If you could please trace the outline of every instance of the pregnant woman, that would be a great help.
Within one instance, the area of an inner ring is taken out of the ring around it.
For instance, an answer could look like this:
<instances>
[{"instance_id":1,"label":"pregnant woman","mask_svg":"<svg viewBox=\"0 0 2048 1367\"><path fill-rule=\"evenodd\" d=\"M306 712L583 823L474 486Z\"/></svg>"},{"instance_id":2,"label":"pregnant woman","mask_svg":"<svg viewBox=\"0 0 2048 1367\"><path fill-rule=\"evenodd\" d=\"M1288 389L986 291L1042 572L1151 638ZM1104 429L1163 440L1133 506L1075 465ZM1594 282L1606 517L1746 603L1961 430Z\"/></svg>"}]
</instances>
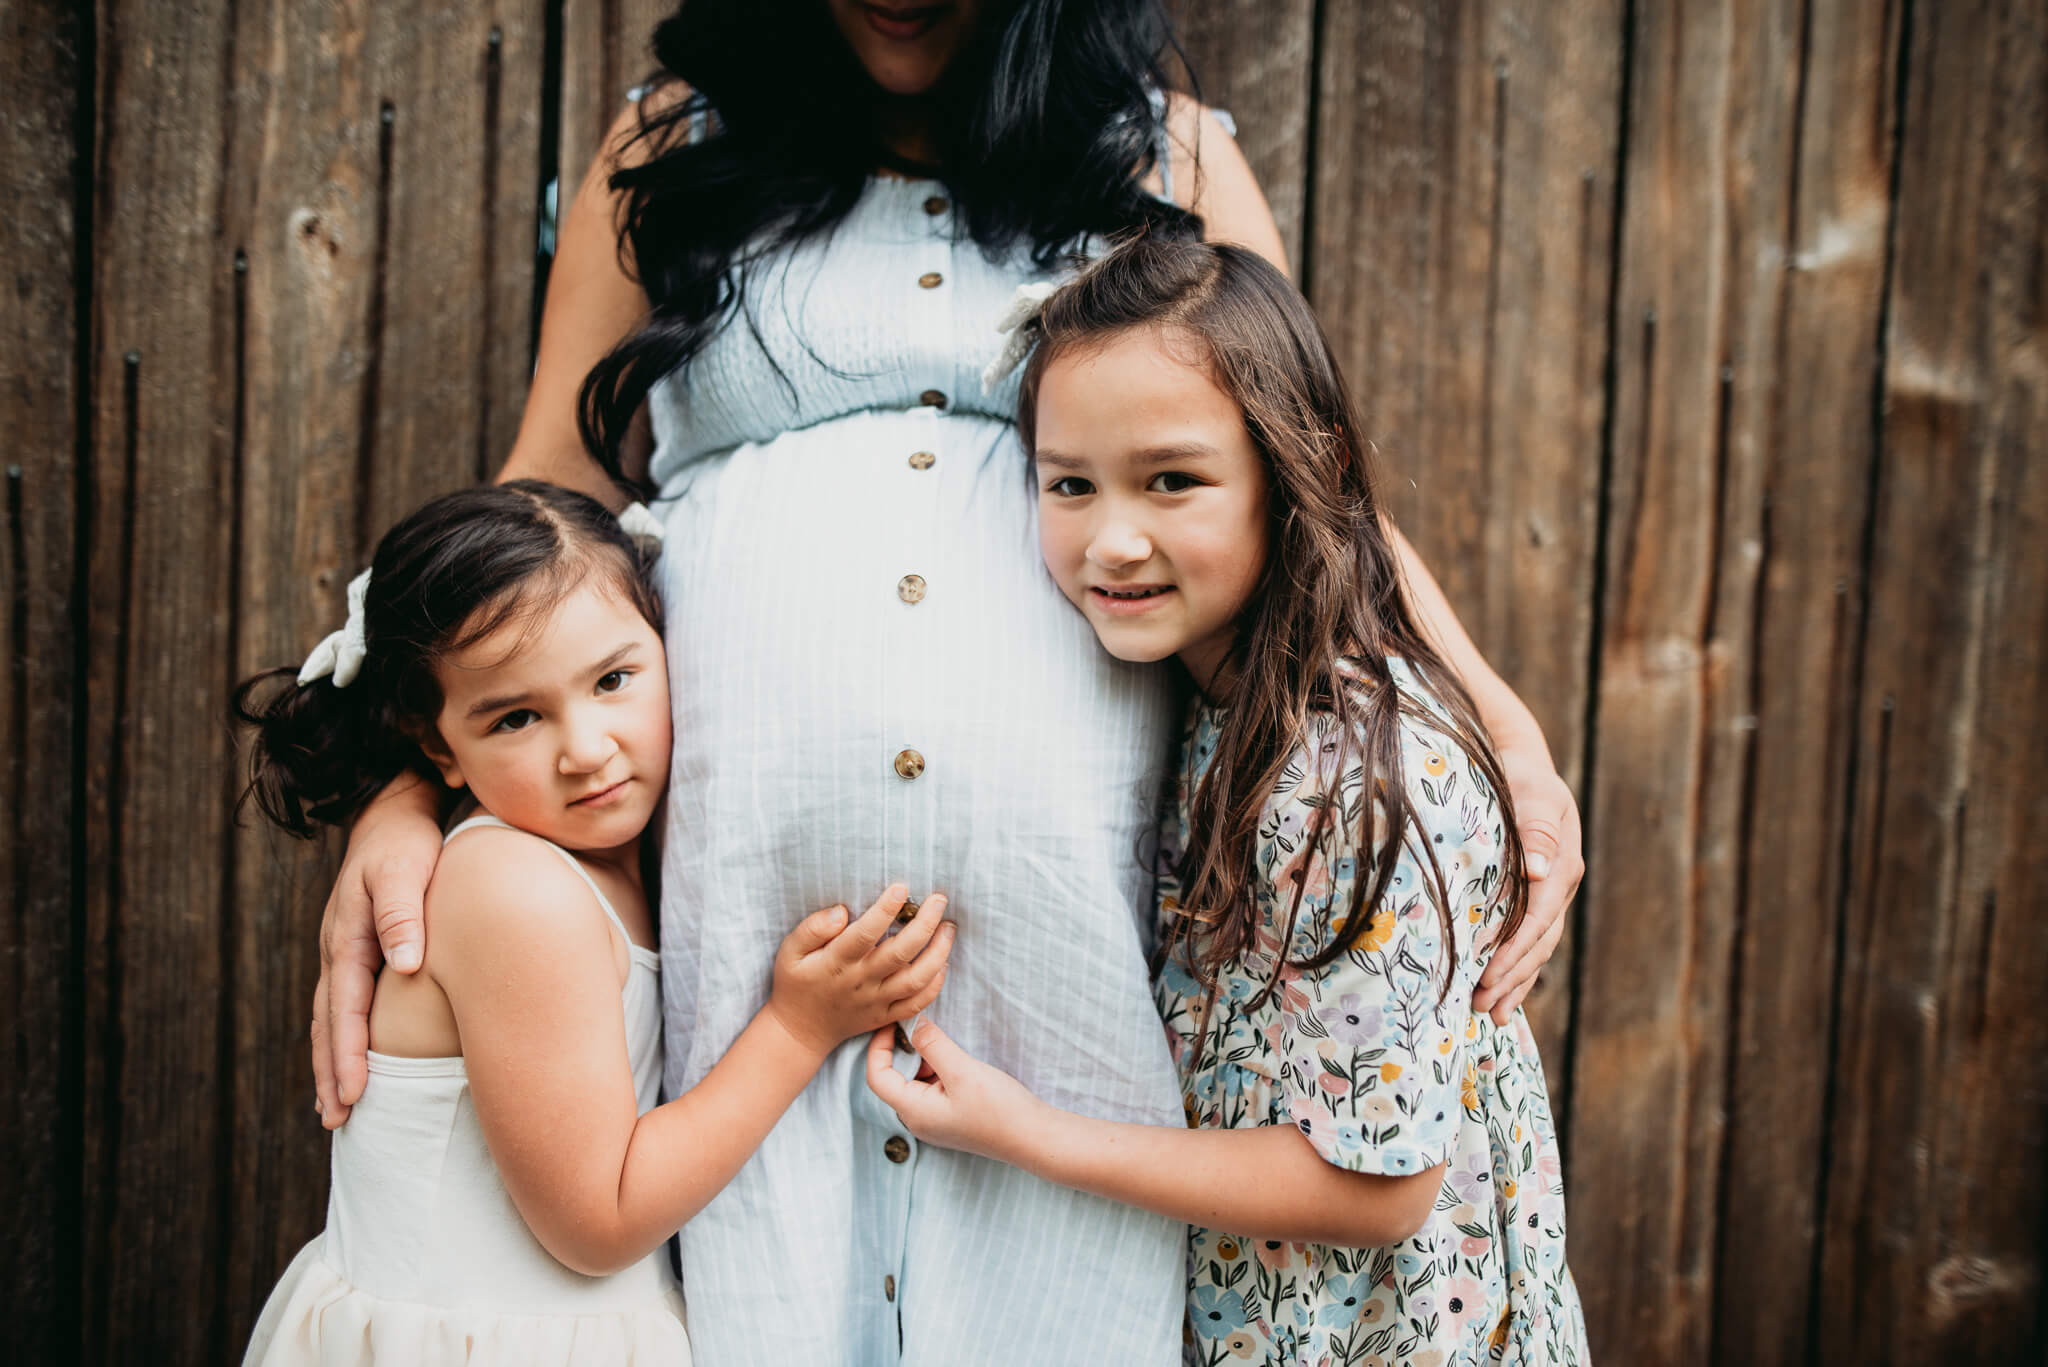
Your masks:
<instances>
[{"instance_id":1,"label":"pregnant woman","mask_svg":"<svg viewBox=\"0 0 2048 1367\"><path fill-rule=\"evenodd\" d=\"M502 476L550 479L623 504L609 475L647 470L668 530L663 567L675 728L662 868L660 933L671 1096L698 1081L765 999L775 945L807 910L908 882L915 896L946 892L959 932L937 1018L951 1037L1064 1110L1156 1125L1181 1115L1173 1068L1147 985L1151 880L1140 859L1172 739L1172 678L1106 657L1040 565L1009 379L982 387L1013 293L1132 228L1232 240L1286 264L1265 200L1218 118L1165 89L1166 26L1154 0L688 1L655 34L663 76L624 117L564 218L524 423ZM691 1339L702 1364L1169 1363L1180 1351L1182 1226L972 1156L918 1145L863 1084L860 1048L832 1058L739 1176L681 1235ZM365 1004L381 951L400 972L418 964L420 897L439 847L435 793L389 790L359 822L324 924L314 1054L324 1120L338 1126L361 1087ZM1411 588L1498 744L1533 860L1551 856L1524 932L1496 956L1475 1003L1506 1016L1553 945L1580 869L1576 813L1531 716L1477 655L1420 562L1400 543Z\"/></svg>"}]
</instances>

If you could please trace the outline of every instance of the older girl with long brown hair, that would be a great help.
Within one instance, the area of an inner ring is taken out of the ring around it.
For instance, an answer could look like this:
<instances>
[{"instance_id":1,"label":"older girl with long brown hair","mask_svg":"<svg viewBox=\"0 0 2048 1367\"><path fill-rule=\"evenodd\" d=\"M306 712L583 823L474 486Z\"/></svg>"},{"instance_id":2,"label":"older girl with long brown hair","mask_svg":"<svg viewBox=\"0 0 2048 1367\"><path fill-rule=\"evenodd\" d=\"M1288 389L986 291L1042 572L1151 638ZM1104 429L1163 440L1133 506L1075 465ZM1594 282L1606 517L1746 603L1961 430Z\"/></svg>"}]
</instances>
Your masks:
<instances>
[{"instance_id":1,"label":"older girl with long brown hair","mask_svg":"<svg viewBox=\"0 0 2048 1367\"><path fill-rule=\"evenodd\" d=\"M1248 250L1152 236L1120 246L1048 302L1020 396L1019 430L1033 462L1045 563L1111 655L1128 662L1176 658L1195 689L1175 792L1160 833L1160 1005L1191 1129L1112 1122L1053 1108L925 1023L910 1038L926 1064L916 1079L895 1070L886 1031L870 1050L869 1083L921 1140L991 1156L1050 1180L1189 1223L1189 1362L1348 1363L1584 1362L1584 1319L1563 1256L1564 1218L1553 1121L1534 1040L1519 1008L1503 1026L1472 1008L1473 984L1527 910L1525 859L1500 761L1470 697L1413 611L1368 473L1368 446L1328 346L1306 303L1278 271Z\"/></svg>"}]
</instances>

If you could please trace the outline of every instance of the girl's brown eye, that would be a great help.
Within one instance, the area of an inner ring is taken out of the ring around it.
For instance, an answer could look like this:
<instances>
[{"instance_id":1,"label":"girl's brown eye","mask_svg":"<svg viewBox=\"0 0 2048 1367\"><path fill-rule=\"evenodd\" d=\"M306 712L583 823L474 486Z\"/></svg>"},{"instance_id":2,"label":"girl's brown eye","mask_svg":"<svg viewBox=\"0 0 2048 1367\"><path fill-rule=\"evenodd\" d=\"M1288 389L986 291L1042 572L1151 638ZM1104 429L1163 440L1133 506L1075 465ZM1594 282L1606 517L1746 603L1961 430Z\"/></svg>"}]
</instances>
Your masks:
<instances>
[{"instance_id":1,"label":"girl's brown eye","mask_svg":"<svg viewBox=\"0 0 2048 1367\"><path fill-rule=\"evenodd\" d=\"M538 719L538 714L530 709L520 709L509 713L499 719L490 729L495 733L507 733L524 729Z\"/></svg>"},{"instance_id":2,"label":"girl's brown eye","mask_svg":"<svg viewBox=\"0 0 2048 1367\"><path fill-rule=\"evenodd\" d=\"M601 693L614 692L624 687L629 671L621 670L613 670L600 677L597 682L597 690Z\"/></svg>"},{"instance_id":3,"label":"girl's brown eye","mask_svg":"<svg viewBox=\"0 0 2048 1367\"><path fill-rule=\"evenodd\" d=\"M1190 476L1179 472L1169 471L1156 476L1151 483L1162 492L1171 494L1182 492L1195 487L1201 482Z\"/></svg>"},{"instance_id":4,"label":"girl's brown eye","mask_svg":"<svg viewBox=\"0 0 2048 1367\"><path fill-rule=\"evenodd\" d=\"M1070 476L1053 481L1046 487L1049 492L1061 497L1078 497L1092 492L1092 488L1086 480Z\"/></svg>"}]
</instances>

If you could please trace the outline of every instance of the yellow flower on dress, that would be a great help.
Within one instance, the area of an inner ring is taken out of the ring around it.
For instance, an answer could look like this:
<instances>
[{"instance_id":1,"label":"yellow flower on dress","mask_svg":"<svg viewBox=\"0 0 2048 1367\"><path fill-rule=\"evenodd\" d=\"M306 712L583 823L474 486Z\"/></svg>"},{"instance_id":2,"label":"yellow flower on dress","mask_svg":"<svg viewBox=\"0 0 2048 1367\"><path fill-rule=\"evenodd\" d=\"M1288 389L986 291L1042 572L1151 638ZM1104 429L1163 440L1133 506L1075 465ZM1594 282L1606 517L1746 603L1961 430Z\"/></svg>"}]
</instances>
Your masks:
<instances>
[{"instance_id":1,"label":"yellow flower on dress","mask_svg":"<svg viewBox=\"0 0 2048 1367\"><path fill-rule=\"evenodd\" d=\"M1390 1062L1382 1063L1379 1071L1382 1082L1387 1083L1392 1083L1400 1076L1403 1070L1400 1065Z\"/></svg>"},{"instance_id":2,"label":"yellow flower on dress","mask_svg":"<svg viewBox=\"0 0 2048 1367\"><path fill-rule=\"evenodd\" d=\"M1241 1249L1235 1241L1226 1238L1218 1241L1214 1249L1222 1261L1233 1261L1240 1255Z\"/></svg>"},{"instance_id":3,"label":"yellow flower on dress","mask_svg":"<svg viewBox=\"0 0 2048 1367\"><path fill-rule=\"evenodd\" d=\"M1443 775L1448 767L1442 755L1434 752L1425 753L1423 764L1426 773L1433 777L1438 777Z\"/></svg>"},{"instance_id":4,"label":"yellow flower on dress","mask_svg":"<svg viewBox=\"0 0 2048 1367\"><path fill-rule=\"evenodd\" d=\"M1396 913L1390 905L1376 910L1367 929L1358 942L1358 947L1367 951L1375 952L1383 949L1392 937L1396 924Z\"/></svg>"},{"instance_id":5,"label":"yellow flower on dress","mask_svg":"<svg viewBox=\"0 0 2048 1367\"><path fill-rule=\"evenodd\" d=\"M1477 1088L1477 1068L1469 1063L1461 1083L1461 1098L1464 1108L1476 1114L1479 1110L1479 1098Z\"/></svg>"}]
</instances>

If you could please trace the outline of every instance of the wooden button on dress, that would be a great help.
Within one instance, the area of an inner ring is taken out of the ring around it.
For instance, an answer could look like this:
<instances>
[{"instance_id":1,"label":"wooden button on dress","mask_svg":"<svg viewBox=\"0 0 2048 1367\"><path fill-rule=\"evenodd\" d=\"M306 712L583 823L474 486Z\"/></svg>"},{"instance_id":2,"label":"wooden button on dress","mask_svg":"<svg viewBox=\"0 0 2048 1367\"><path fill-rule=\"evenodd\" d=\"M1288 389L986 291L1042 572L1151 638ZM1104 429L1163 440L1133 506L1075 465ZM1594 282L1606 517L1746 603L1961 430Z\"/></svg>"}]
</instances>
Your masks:
<instances>
[{"instance_id":1,"label":"wooden button on dress","mask_svg":"<svg viewBox=\"0 0 2048 1367\"><path fill-rule=\"evenodd\" d=\"M918 283L920 287L929 290L938 287L943 281L943 276L938 272L927 272L919 277Z\"/></svg>"},{"instance_id":2,"label":"wooden button on dress","mask_svg":"<svg viewBox=\"0 0 2048 1367\"><path fill-rule=\"evenodd\" d=\"M924 211L930 216L937 216L944 213L949 207L948 202L943 196L933 195L925 200L923 204Z\"/></svg>"},{"instance_id":3,"label":"wooden button on dress","mask_svg":"<svg viewBox=\"0 0 2048 1367\"><path fill-rule=\"evenodd\" d=\"M902 1135L892 1135L886 1141L884 1147L885 1156L892 1162L900 1164L906 1161L910 1155L910 1145Z\"/></svg>"},{"instance_id":4,"label":"wooden button on dress","mask_svg":"<svg viewBox=\"0 0 2048 1367\"><path fill-rule=\"evenodd\" d=\"M884 1284L885 1298L892 1303L895 1298L896 1289L895 1278L891 1275L885 1275Z\"/></svg>"},{"instance_id":5,"label":"wooden button on dress","mask_svg":"<svg viewBox=\"0 0 2048 1367\"><path fill-rule=\"evenodd\" d=\"M944 392L934 389L928 389L920 394L920 403L926 406L938 408L944 408L947 403L947 397Z\"/></svg>"},{"instance_id":6,"label":"wooden button on dress","mask_svg":"<svg viewBox=\"0 0 2048 1367\"><path fill-rule=\"evenodd\" d=\"M898 753L894 760L894 769L899 776L907 780L913 780L921 775L925 767L924 757L914 749L906 748Z\"/></svg>"},{"instance_id":7,"label":"wooden button on dress","mask_svg":"<svg viewBox=\"0 0 2048 1367\"><path fill-rule=\"evenodd\" d=\"M936 457L934 453L927 451L912 452L908 459L909 466L913 469L921 471L929 469L935 463Z\"/></svg>"},{"instance_id":8,"label":"wooden button on dress","mask_svg":"<svg viewBox=\"0 0 2048 1367\"><path fill-rule=\"evenodd\" d=\"M897 590L899 598L907 604L915 604L922 601L926 593L927 583L921 576L914 574L907 574L898 581Z\"/></svg>"}]
</instances>

